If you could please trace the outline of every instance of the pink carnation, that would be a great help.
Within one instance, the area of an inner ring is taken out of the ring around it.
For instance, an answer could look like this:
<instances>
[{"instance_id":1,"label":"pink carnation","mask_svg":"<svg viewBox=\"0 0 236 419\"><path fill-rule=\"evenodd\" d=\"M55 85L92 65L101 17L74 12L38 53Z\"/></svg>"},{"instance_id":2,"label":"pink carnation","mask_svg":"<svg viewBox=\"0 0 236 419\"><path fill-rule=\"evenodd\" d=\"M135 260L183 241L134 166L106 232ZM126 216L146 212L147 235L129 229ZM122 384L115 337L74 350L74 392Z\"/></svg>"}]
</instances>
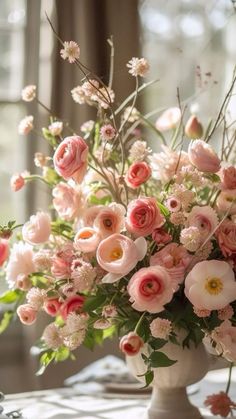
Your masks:
<instances>
[{"instance_id":1,"label":"pink carnation","mask_svg":"<svg viewBox=\"0 0 236 419\"><path fill-rule=\"evenodd\" d=\"M55 169L60 176L67 180L68 179L73 178L76 182L80 183L83 179L87 169L87 164L88 146L85 141L81 137L77 136L72 136L64 139L57 148L53 157L54 165Z\"/></svg>"},{"instance_id":2,"label":"pink carnation","mask_svg":"<svg viewBox=\"0 0 236 419\"><path fill-rule=\"evenodd\" d=\"M130 300L134 309L140 311L146 311L150 313L156 313L160 312L164 310L164 305L170 302L173 296L173 292L172 282L170 277L166 269L160 266L154 266L150 267L141 269L134 274L128 283L127 290L130 296Z\"/></svg>"},{"instance_id":3,"label":"pink carnation","mask_svg":"<svg viewBox=\"0 0 236 419\"><path fill-rule=\"evenodd\" d=\"M164 218L161 214L156 202L155 198L149 197L142 197L144 198L139 198L130 202L127 209L126 227L129 232L134 234L137 237L143 236L144 237L150 235L154 229L161 227L164 223Z\"/></svg>"}]
</instances>

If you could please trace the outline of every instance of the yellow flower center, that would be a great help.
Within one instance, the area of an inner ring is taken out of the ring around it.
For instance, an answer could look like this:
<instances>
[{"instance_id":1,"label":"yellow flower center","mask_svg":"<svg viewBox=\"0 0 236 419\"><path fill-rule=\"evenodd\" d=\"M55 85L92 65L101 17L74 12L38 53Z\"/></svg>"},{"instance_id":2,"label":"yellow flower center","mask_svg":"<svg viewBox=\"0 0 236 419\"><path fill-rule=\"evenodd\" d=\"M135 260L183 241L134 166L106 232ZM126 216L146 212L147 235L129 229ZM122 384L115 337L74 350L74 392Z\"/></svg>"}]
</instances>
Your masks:
<instances>
[{"instance_id":1,"label":"yellow flower center","mask_svg":"<svg viewBox=\"0 0 236 419\"><path fill-rule=\"evenodd\" d=\"M212 278L208 278L206 279L205 288L209 294L214 295L218 295L223 289L223 284L220 278L214 277Z\"/></svg>"},{"instance_id":2,"label":"yellow flower center","mask_svg":"<svg viewBox=\"0 0 236 419\"><path fill-rule=\"evenodd\" d=\"M113 248L110 254L110 259L113 260L117 260L122 258L123 254L123 252L121 248L119 247L115 248Z\"/></svg>"}]
</instances>

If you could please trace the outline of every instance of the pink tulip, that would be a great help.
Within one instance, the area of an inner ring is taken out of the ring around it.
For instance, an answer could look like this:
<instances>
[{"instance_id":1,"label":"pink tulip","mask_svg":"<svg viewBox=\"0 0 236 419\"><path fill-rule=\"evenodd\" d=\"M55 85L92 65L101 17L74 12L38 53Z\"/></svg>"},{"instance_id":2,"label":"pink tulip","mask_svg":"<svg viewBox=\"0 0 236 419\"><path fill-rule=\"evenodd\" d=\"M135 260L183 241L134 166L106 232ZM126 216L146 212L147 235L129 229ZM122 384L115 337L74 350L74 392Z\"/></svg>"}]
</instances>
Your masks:
<instances>
[{"instance_id":1,"label":"pink tulip","mask_svg":"<svg viewBox=\"0 0 236 419\"><path fill-rule=\"evenodd\" d=\"M77 136L72 136L64 139L60 144L56 150L53 158L54 164L55 169L60 176L67 180L68 179L73 178L76 182L81 183L86 173L87 165L88 146L85 141L81 137Z\"/></svg>"},{"instance_id":2,"label":"pink tulip","mask_svg":"<svg viewBox=\"0 0 236 419\"><path fill-rule=\"evenodd\" d=\"M205 142L202 140L195 140L189 145L188 152L188 156L191 163L194 166L200 171L202 172L217 173L220 169L220 164L221 162L217 155L210 145Z\"/></svg>"},{"instance_id":3,"label":"pink tulip","mask_svg":"<svg viewBox=\"0 0 236 419\"><path fill-rule=\"evenodd\" d=\"M21 322L22 323L26 325L30 325L34 323L36 320L37 315L37 311L33 309L30 305L31 304L22 304L24 305L20 305L17 309L17 315L18 315Z\"/></svg>"},{"instance_id":4,"label":"pink tulip","mask_svg":"<svg viewBox=\"0 0 236 419\"><path fill-rule=\"evenodd\" d=\"M164 218L161 214L156 202L155 198L147 197L142 197L144 198L139 198L130 202L127 209L126 227L129 232L134 234L137 237L143 236L144 237L150 235L156 228L160 228L164 223Z\"/></svg>"},{"instance_id":5,"label":"pink tulip","mask_svg":"<svg viewBox=\"0 0 236 419\"><path fill-rule=\"evenodd\" d=\"M201 123L199 122L198 118L194 115L192 115L188 120L185 126L185 133L188 138L193 139L200 139L203 135L203 127Z\"/></svg>"},{"instance_id":6,"label":"pink tulip","mask_svg":"<svg viewBox=\"0 0 236 419\"><path fill-rule=\"evenodd\" d=\"M131 356L133 356L139 353L140 349L143 347L144 343L142 338L134 332L131 332L121 338L119 346L120 350L126 355Z\"/></svg>"}]
</instances>

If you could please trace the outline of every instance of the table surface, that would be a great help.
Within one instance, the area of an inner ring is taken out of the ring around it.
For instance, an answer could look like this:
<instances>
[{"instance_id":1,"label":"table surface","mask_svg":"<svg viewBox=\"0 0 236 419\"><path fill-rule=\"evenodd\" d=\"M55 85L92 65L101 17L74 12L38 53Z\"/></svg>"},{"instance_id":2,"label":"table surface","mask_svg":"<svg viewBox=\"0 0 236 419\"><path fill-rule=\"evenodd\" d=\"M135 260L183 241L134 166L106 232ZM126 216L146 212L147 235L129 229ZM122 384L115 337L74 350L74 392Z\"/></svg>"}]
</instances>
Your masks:
<instances>
[{"instance_id":1,"label":"table surface","mask_svg":"<svg viewBox=\"0 0 236 419\"><path fill-rule=\"evenodd\" d=\"M17 409L21 409L24 419L77 419L81 418L86 419L136 419L143 418L150 398L150 394L114 394L107 392L98 392L89 395L80 390L78 385L77 389L71 388L66 388L40 391L17 394L8 395L2 404L4 408L4 413ZM199 384L196 392L189 397L192 403L200 407L204 418L212 418L207 409L203 408L203 403L207 394L216 393L225 389L225 384L227 380L227 369L209 372L205 378ZM236 366L233 372L233 377L230 397L236 398Z\"/></svg>"}]
</instances>

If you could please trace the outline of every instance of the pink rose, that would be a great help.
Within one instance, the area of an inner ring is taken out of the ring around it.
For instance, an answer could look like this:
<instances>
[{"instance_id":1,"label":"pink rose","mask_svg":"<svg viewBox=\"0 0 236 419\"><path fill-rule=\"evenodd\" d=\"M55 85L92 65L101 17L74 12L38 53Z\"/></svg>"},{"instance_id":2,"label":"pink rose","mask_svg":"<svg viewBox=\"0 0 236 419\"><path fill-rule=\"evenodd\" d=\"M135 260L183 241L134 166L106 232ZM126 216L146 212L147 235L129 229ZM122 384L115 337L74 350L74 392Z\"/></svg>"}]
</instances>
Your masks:
<instances>
[{"instance_id":1,"label":"pink rose","mask_svg":"<svg viewBox=\"0 0 236 419\"><path fill-rule=\"evenodd\" d=\"M120 233L124 229L125 225L125 210L123 206L116 203L112 203L107 206L101 206L100 210L94 220L93 226L97 230L99 235L103 238L105 238L111 235L116 233Z\"/></svg>"},{"instance_id":2,"label":"pink rose","mask_svg":"<svg viewBox=\"0 0 236 419\"><path fill-rule=\"evenodd\" d=\"M108 272L121 275L120 277L127 274L135 267L139 260L143 259L146 252L147 247L145 239L142 238L138 239L138 243L123 235L119 234L113 234L107 238L102 241L99 245L97 251L97 260L99 264L102 268ZM144 240L140 243L140 239Z\"/></svg>"},{"instance_id":3,"label":"pink rose","mask_svg":"<svg viewBox=\"0 0 236 419\"><path fill-rule=\"evenodd\" d=\"M236 214L236 189L226 189L228 190L223 190L218 197L217 200L216 204L219 211L223 213L228 212L229 216L231 213L231 215Z\"/></svg>"},{"instance_id":4,"label":"pink rose","mask_svg":"<svg viewBox=\"0 0 236 419\"><path fill-rule=\"evenodd\" d=\"M2 266L7 259L9 254L9 245L8 240L0 238L0 266Z\"/></svg>"},{"instance_id":5,"label":"pink rose","mask_svg":"<svg viewBox=\"0 0 236 419\"><path fill-rule=\"evenodd\" d=\"M20 273L17 277L16 284L16 288L18 288L24 291L25 291L29 290L32 286L32 283L30 279L27 275L21 274Z\"/></svg>"},{"instance_id":6,"label":"pink rose","mask_svg":"<svg viewBox=\"0 0 236 419\"><path fill-rule=\"evenodd\" d=\"M10 183L12 191L15 192L19 191L25 185L25 181L23 176L20 174L14 174L11 178Z\"/></svg>"},{"instance_id":7,"label":"pink rose","mask_svg":"<svg viewBox=\"0 0 236 419\"><path fill-rule=\"evenodd\" d=\"M37 315L37 311L32 308L30 304L22 304L24 305L20 305L17 309L17 315L18 315L21 322L26 325L30 325L34 323L36 320Z\"/></svg>"},{"instance_id":8,"label":"pink rose","mask_svg":"<svg viewBox=\"0 0 236 419\"><path fill-rule=\"evenodd\" d=\"M224 256L227 257L232 255L232 253L236 253L236 224L230 220L226 219L222 223L216 232L216 237L217 237L220 248Z\"/></svg>"},{"instance_id":9,"label":"pink rose","mask_svg":"<svg viewBox=\"0 0 236 419\"><path fill-rule=\"evenodd\" d=\"M200 140L194 140L194 141L190 143L188 150L188 156L190 161L192 165L196 167L199 171L204 172L217 173L220 169L220 164L221 162L217 155L210 145L205 142L206 141Z\"/></svg>"},{"instance_id":10,"label":"pink rose","mask_svg":"<svg viewBox=\"0 0 236 419\"><path fill-rule=\"evenodd\" d=\"M229 167L221 169L219 174L222 184L222 188L225 189L236 189L236 168L232 166Z\"/></svg>"},{"instance_id":11,"label":"pink rose","mask_svg":"<svg viewBox=\"0 0 236 419\"><path fill-rule=\"evenodd\" d=\"M82 193L66 183L61 182L53 189L52 194L54 198L53 201L53 205L58 214L63 220L70 221L74 219L79 215L81 215L81 211L83 208L83 204Z\"/></svg>"},{"instance_id":12,"label":"pink rose","mask_svg":"<svg viewBox=\"0 0 236 419\"><path fill-rule=\"evenodd\" d=\"M73 178L76 182L81 183L83 179L87 169L87 164L88 146L85 141L81 137L77 136L72 136L64 139L60 144L56 150L53 158L55 169L59 175L66 179Z\"/></svg>"},{"instance_id":13,"label":"pink rose","mask_svg":"<svg viewBox=\"0 0 236 419\"><path fill-rule=\"evenodd\" d=\"M147 197L142 197L144 198L139 198L130 202L127 209L126 227L128 231L138 237L141 236L145 237L151 234L154 229L161 227L164 223L164 218L161 214L156 202L155 198Z\"/></svg>"},{"instance_id":14,"label":"pink rose","mask_svg":"<svg viewBox=\"0 0 236 419\"><path fill-rule=\"evenodd\" d=\"M150 259L150 266L158 265L163 266L166 270L170 276L174 284L175 288L184 281L184 277L188 266L192 259L192 257L183 246L175 243L168 244L162 249L153 255Z\"/></svg>"},{"instance_id":15,"label":"pink rose","mask_svg":"<svg viewBox=\"0 0 236 419\"><path fill-rule=\"evenodd\" d=\"M71 273L71 264L69 259L57 256L56 256L52 258L52 260L51 273L58 279L66 279L70 277Z\"/></svg>"},{"instance_id":16,"label":"pink rose","mask_svg":"<svg viewBox=\"0 0 236 419\"><path fill-rule=\"evenodd\" d=\"M101 240L100 236L96 230L90 227L84 227L79 230L76 235L74 241L74 245L76 249L82 252L86 253L95 252Z\"/></svg>"},{"instance_id":17,"label":"pink rose","mask_svg":"<svg viewBox=\"0 0 236 419\"><path fill-rule=\"evenodd\" d=\"M142 311L147 311L150 313L158 313L164 310L164 305L170 302L173 296L173 292L174 292L171 279L166 269L160 266L154 266L150 267L141 269L134 274L128 283L127 290L131 298L132 306L135 310Z\"/></svg>"},{"instance_id":18,"label":"pink rose","mask_svg":"<svg viewBox=\"0 0 236 419\"><path fill-rule=\"evenodd\" d=\"M201 241L204 241L208 236L214 232L218 224L218 219L217 215L215 211L212 207L208 206L194 206L191 211L188 215L187 222L187 226L190 227L196 227L199 231L201 235Z\"/></svg>"},{"instance_id":19,"label":"pink rose","mask_svg":"<svg viewBox=\"0 0 236 419\"><path fill-rule=\"evenodd\" d=\"M125 177L125 181L127 185L131 188L135 189L138 188L144 183L148 180L151 175L152 172L150 166L145 162L134 162L129 168L127 173Z\"/></svg>"},{"instance_id":20,"label":"pink rose","mask_svg":"<svg viewBox=\"0 0 236 419\"><path fill-rule=\"evenodd\" d=\"M37 212L37 214L31 216L29 222L25 223L22 229L22 233L23 239L27 242L32 245L42 244L48 240L51 232L51 220L49 215L43 212Z\"/></svg>"},{"instance_id":21,"label":"pink rose","mask_svg":"<svg viewBox=\"0 0 236 419\"><path fill-rule=\"evenodd\" d=\"M86 298L81 295L77 295L77 294L73 296L68 298L61 306L60 309L60 313L64 320L66 320L67 317L70 313L75 312L81 312L85 299Z\"/></svg>"},{"instance_id":22,"label":"pink rose","mask_svg":"<svg viewBox=\"0 0 236 419\"><path fill-rule=\"evenodd\" d=\"M121 338L119 346L120 350L126 355L131 356L133 356L139 353L140 350L144 345L143 339L138 335L134 332L131 332Z\"/></svg>"},{"instance_id":23,"label":"pink rose","mask_svg":"<svg viewBox=\"0 0 236 419\"><path fill-rule=\"evenodd\" d=\"M60 309L61 305L61 304L58 299L55 298L51 298L44 302L43 308L46 313L53 317L57 315Z\"/></svg>"}]
</instances>

